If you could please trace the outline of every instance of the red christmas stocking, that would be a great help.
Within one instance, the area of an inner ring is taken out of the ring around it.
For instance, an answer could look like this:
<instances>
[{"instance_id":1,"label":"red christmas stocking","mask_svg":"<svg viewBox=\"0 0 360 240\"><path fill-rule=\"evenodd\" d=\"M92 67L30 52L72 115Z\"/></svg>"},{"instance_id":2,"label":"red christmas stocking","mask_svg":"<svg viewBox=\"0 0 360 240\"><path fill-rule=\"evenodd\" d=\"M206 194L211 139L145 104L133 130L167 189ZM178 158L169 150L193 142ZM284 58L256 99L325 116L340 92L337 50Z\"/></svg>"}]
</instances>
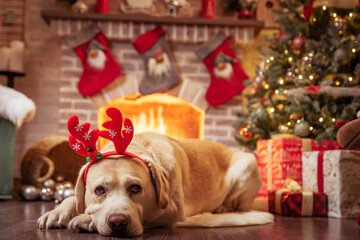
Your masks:
<instances>
[{"instance_id":1,"label":"red christmas stocking","mask_svg":"<svg viewBox=\"0 0 360 240\"><path fill-rule=\"evenodd\" d=\"M248 79L248 75L246 74L226 38L223 32L219 32L216 36L196 49L196 53L206 66L211 76L211 82L206 94L206 99L211 106L216 106L230 100L234 96L241 92L246 87L242 84L244 80Z\"/></svg>"},{"instance_id":2,"label":"red christmas stocking","mask_svg":"<svg viewBox=\"0 0 360 240\"><path fill-rule=\"evenodd\" d=\"M139 87L139 90L141 94L145 95L154 93L171 88L178 84L180 82L180 78L174 63L175 62L167 43L165 39L165 31L160 27L156 27L155 29L147 32L139 36L134 43L134 47L139 53L143 59L145 64L145 74Z\"/></svg>"},{"instance_id":3,"label":"red christmas stocking","mask_svg":"<svg viewBox=\"0 0 360 240\"><path fill-rule=\"evenodd\" d=\"M73 36L68 37L67 42L70 47L77 53L81 60L83 67L83 72L78 85L79 92L84 96L90 96L95 94L115 80L121 74L121 70L111 53L105 36L96 24L91 24Z\"/></svg>"}]
</instances>

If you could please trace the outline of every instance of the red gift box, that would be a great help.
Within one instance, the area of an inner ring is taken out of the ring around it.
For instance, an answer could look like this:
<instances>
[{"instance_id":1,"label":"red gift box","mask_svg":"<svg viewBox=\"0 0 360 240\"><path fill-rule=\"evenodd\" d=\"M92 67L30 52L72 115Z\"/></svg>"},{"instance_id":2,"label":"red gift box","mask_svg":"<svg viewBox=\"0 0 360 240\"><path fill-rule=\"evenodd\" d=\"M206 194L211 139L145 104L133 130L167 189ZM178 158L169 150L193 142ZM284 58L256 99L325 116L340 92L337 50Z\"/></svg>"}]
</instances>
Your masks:
<instances>
[{"instance_id":1,"label":"red gift box","mask_svg":"<svg viewBox=\"0 0 360 240\"><path fill-rule=\"evenodd\" d=\"M304 192L281 192L280 199L276 200L276 190L272 190L274 191L269 191L268 197L269 205L269 212L280 214L288 216L316 216L327 217L327 197L324 193L314 192L312 198L313 205L311 206L311 210L307 210L308 213L311 212L310 214L306 214L302 207L303 205ZM281 201L280 202L280 209L276 207L276 201Z\"/></svg>"},{"instance_id":2,"label":"red gift box","mask_svg":"<svg viewBox=\"0 0 360 240\"><path fill-rule=\"evenodd\" d=\"M285 178L291 178L302 184L302 152L307 151L320 150L333 149L337 147L338 145L336 141L325 141L320 144L315 143L314 139L302 138L281 138L277 139L273 139L261 140L257 141L258 163L259 170L262 177L262 185L257 196L264 197L268 196L268 191L283 188Z\"/></svg>"},{"instance_id":3,"label":"red gift box","mask_svg":"<svg viewBox=\"0 0 360 240\"><path fill-rule=\"evenodd\" d=\"M269 191L268 198L269 208L269 212L280 214L288 216L314 216L323 217L327 216L327 197L324 193L308 191L303 191L298 183L290 179L285 180L287 188L277 190ZM291 182L295 182L296 186L289 186Z\"/></svg>"},{"instance_id":4,"label":"red gift box","mask_svg":"<svg viewBox=\"0 0 360 240\"><path fill-rule=\"evenodd\" d=\"M311 151L314 143L314 139L288 138L280 138L278 139L260 140L257 142L258 162L259 170L262 177L262 184L258 196L266 197L268 195L268 191L276 189L283 188L285 179L290 177L301 184L302 180L301 158L303 151Z\"/></svg>"}]
</instances>

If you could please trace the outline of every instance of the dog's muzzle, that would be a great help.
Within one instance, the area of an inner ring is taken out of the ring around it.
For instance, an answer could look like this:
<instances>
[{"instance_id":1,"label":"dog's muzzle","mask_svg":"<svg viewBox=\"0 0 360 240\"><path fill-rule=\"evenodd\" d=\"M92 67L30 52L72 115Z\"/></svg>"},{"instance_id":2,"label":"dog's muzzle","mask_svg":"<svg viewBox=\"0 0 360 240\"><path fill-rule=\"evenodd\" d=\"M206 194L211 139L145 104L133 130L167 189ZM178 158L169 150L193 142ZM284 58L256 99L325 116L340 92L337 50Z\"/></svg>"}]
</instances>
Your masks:
<instances>
[{"instance_id":1,"label":"dog's muzzle","mask_svg":"<svg viewBox=\"0 0 360 240\"><path fill-rule=\"evenodd\" d=\"M108 225L111 230L112 230L112 234L110 235L119 236L126 236L127 234L127 228L129 221L128 217L123 214L113 214L109 216L108 221Z\"/></svg>"}]
</instances>

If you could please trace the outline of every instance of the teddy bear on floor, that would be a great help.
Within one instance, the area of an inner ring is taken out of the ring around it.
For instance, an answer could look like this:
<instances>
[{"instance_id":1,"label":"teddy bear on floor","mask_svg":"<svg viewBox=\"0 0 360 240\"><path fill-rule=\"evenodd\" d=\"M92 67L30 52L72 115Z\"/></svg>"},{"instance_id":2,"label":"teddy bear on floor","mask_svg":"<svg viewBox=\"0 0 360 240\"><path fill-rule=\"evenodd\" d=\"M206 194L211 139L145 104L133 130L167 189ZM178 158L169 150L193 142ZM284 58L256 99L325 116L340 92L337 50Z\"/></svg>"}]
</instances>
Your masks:
<instances>
[{"instance_id":1,"label":"teddy bear on floor","mask_svg":"<svg viewBox=\"0 0 360 240\"><path fill-rule=\"evenodd\" d=\"M345 124L345 122L341 123L340 124L339 129L337 133L337 141L340 146L345 149L354 150L360 150L360 110L357 114L358 118L349 122ZM357 218L357 222L360 226L360 213Z\"/></svg>"},{"instance_id":2,"label":"teddy bear on floor","mask_svg":"<svg viewBox=\"0 0 360 240\"><path fill-rule=\"evenodd\" d=\"M359 150L360 148L360 118L353 120L341 126L338 131L337 136L337 141L341 147L345 149L354 150Z\"/></svg>"}]
</instances>

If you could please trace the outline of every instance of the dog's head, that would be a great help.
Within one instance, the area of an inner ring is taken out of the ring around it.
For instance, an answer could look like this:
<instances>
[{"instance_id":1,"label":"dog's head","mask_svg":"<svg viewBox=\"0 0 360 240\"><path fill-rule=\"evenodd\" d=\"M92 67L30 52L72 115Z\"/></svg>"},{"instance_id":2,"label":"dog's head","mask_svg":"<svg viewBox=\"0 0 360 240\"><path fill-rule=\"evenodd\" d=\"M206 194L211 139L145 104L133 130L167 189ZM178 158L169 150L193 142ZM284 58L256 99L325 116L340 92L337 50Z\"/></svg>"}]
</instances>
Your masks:
<instances>
[{"instance_id":1,"label":"dog's head","mask_svg":"<svg viewBox=\"0 0 360 240\"><path fill-rule=\"evenodd\" d=\"M85 213L90 215L99 233L103 235L114 236L137 236L143 234L143 228L142 223L146 222L150 222L159 215L161 210L167 207L169 200L168 191L169 193L168 173L160 166L154 162L147 161L148 166L136 159L126 156L112 156L102 160L95 164L89 169L85 184L83 176L86 164L80 171L75 191L77 208L78 213Z\"/></svg>"}]
</instances>

